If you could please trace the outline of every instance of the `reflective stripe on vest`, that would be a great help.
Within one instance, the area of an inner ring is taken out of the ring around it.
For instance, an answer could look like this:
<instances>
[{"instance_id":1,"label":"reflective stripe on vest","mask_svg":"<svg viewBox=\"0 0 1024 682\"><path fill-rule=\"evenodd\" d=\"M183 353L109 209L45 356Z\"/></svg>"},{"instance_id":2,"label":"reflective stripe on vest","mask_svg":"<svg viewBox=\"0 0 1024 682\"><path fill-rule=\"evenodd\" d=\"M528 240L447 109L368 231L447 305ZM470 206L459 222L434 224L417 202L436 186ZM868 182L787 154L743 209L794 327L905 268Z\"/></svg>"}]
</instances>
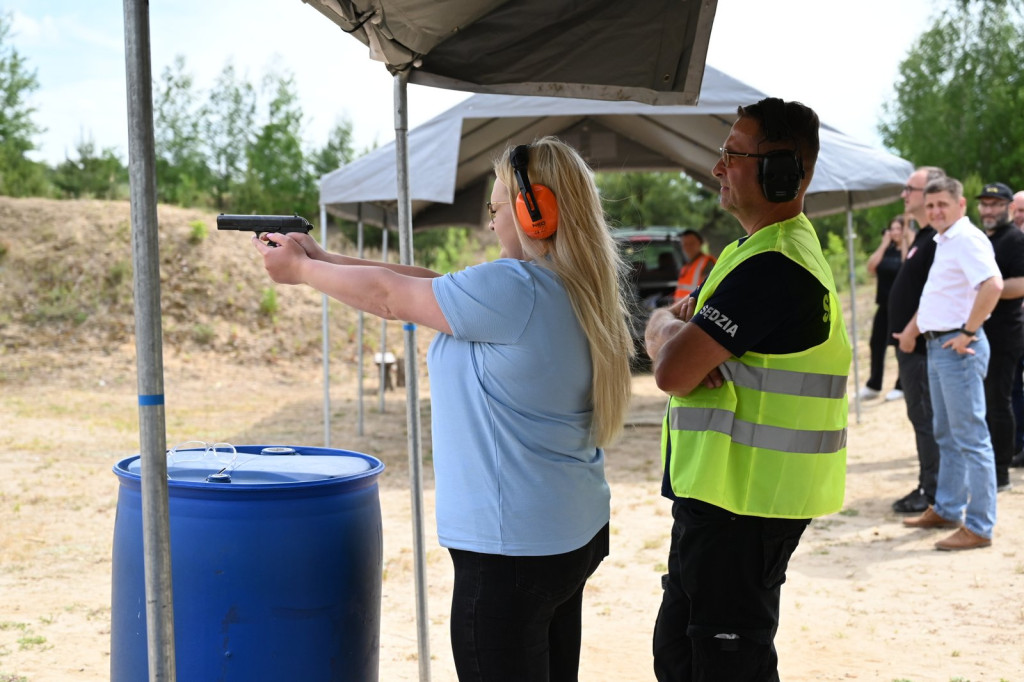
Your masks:
<instances>
[{"instance_id":1,"label":"reflective stripe on vest","mask_svg":"<svg viewBox=\"0 0 1024 682\"><path fill-rule=\"evenodd\" d=\"M771 369L746 365L736 360L730 360L719 367L725 380L733 382L739 387L750 388L760 391L809 397L832 398L842 398L846 392L848 377L835 375L815 374L779 369Z\"/></svg>"},{"instance_id":2,"label":"reflective stripe on vest","mask_svg":"<svg viewBox=\"0 0 1024 682\"><path fill-rule=\"evenodd\" d=\"M725 409L680 407L674 406L669 409L669 427L674 430L701 431L715 431L729 436L733 442L743 446L804 454L817 454L835 453L846 446L847 429L812 431L805 431L754 423L736 418L734 413Z\"/></svg>"}]
</instances>

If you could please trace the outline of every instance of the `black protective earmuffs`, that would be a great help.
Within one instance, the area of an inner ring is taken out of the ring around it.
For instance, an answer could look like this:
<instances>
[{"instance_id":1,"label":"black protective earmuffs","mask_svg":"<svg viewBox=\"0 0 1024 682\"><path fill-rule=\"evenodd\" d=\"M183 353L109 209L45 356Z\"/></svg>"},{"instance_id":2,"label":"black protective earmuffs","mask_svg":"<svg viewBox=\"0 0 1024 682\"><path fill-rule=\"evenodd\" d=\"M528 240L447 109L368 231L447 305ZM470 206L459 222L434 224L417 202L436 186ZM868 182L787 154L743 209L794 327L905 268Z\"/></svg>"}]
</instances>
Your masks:
<instances>
[{"instance_id":1,"label":"black protective earmuffs","mask_svg":"<svg viewBox=\"0 0 1024 682\"><path fill-rule=\"evenodd\" d=\"M798 194L801 182L805 175L801 157L798 148L793 150L777 150L766 153L765 157L760 159L759 172L759 180L763 194L767 200L779 203L794 200ZM761 102L763 114L763 124L766 142L789 141L793 139L786 122L784 101L777 98L766 98Z\"/></svg>"},{"instance_id":2,"label":"black protective earmuffs","mask_svg":"<svg viewBox=\"0 0 1024 682\"><path fill-rule=\"evenodd\" d=\"M529 145L518 145L510 152L510 162L514 172L519 189L515 201L515 214L525 234L534 239L544 239L554 234L558 226L558 203L554 194L547 186L531 183L528 175Z\"/></svg>"}]
</instances>

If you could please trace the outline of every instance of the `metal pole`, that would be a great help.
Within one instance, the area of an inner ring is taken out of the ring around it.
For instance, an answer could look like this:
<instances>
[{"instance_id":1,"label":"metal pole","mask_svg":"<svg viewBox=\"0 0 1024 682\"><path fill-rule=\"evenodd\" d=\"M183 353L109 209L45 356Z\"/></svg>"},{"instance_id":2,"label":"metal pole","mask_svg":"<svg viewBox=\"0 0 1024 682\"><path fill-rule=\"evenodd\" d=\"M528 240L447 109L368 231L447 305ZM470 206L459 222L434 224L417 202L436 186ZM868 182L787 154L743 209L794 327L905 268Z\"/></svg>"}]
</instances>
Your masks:
<instances>
[{"instance_id":1,"label":"metal pole","mask_svg":"<svg viewBox=\"0 0 1024 682\"><path fill-rule=\"evenodd\" d=\"M408 443L410 470L410 485L416 584L419 666L421 682L428 682L430 678L430 664L426 582L426 566L423 531L422 459L420 433L420 419L418 395L416 328L411 322L403 325L405 332L405 353ZM394 76L395 122L397 166L398 226L401 264L413 265L413 251L408 146L408 125L407 72L400 72Z\"/></svg>"},{"instance_id":2,"label":"metal pole","mask_svg":"<svg viewBox=\"0 0 1024 682\"><path fill-rule=\"evenodd\" d=\"M364 405L363 394L364 372L364 313L361 309L357 314L357 435L364 436ZM362 202L357 207L357 255L360 260L364 257L363 248L363 233Z\"/></svg>"},{"instance_id":3,"label":"metal pole","mask_svg":"<svg viewBox=\"0 0 1024 682\"><path fill-rule=\"evenodd\" d=\"M856 290L854 244L856 237L853 226L852 192L848 192L847 223L847 242L849 270L851 329L851 336L855 393L854 397L856 418L856 424L861 424L861 404L859 392L860 387L859 376L858 345L856 303Z\"/></svg>"},{"instance_id":4,"label":"metal pole","mask_svg":"<svg viewBox=\"0 0 1024 682\"><path fill-rule=\"evenodd\" d=\"M124 9L132 253L140 433L141 487L148 666L149 682L174 682L176 675L165 426L165 403L163 381L159 257L149 21L147 0L123 0Z\"/></svg>"},{"instance_id":5,"label":"metal pole","mask_svg":"<svg viewBox=\"0 0 1024 682\"><path fill-rule=\"evenodd\" d=\"M322 357L324 394L323 401L324 447L328 449L331 445L330 413L331 409L330 393L329 354L329 297L323 293L322 300ZM323 248L327 249L327 225L326 204L320 203L321 244Z\"/></svg>"},{"instance_id":6,"label":"metal pole","mask_svg":"<svg viewBox=\"0 0 1024 682\"><path fill-rule=\"evenodd\" d=\"M387 372L387 365L385 361L385 354L387 351L387 320L383 319L381 321L379 354L380 362L378 367L379 381L378 395L379 403L379 413L385 413L385 383ZM382 245L382 262L388 262L388 229L386 219L383 222Z\"/></svg>"}]
</instances>

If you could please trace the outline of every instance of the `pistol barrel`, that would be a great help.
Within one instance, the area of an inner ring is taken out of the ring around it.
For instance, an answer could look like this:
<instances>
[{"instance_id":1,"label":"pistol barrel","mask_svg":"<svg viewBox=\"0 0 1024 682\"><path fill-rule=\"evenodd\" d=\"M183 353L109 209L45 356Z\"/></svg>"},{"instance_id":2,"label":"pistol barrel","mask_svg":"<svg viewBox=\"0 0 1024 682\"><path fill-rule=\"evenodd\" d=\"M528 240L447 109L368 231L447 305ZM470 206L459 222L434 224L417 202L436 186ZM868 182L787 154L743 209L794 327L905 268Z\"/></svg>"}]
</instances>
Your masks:
<instances>
[{"instance_id":1,"label":"pistol barrel","mask_svg":"<svg viewBox=\"0 0 1024 682\"><path fill-rule=\"evenodd\" d=\"M217 218L217 226L218 230L252 231L258 234L268 232L288 233L293 232L303 232L308 234L313 226L304 218L296 214L291 216L283 215L253 215L219 214Z\"/></svg>"}]
</instances>

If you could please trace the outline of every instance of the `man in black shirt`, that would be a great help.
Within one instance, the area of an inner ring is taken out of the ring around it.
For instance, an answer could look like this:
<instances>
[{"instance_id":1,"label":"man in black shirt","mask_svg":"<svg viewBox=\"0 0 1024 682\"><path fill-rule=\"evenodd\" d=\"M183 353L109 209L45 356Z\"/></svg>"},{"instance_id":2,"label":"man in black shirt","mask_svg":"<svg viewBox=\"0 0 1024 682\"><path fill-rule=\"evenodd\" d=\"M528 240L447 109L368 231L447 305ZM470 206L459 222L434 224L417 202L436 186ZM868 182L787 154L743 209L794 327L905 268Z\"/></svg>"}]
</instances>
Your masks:
<instances>
[{"instance_id":1,"label":"man in black shirt","mask_svg":"<svg viewBox=\"0 0 1024 682\"><path fill-rule=\"evenodd\" d=\"M933 433L933 416L929 390L925 338L921 335L913 352L896 351L900 383L904 394L907 415L914 429L919 465L919 484L907 495L893 503L893 510L899 513L921 513L934 503L939 466L939 452ZM945 171L935 167L920 167L910 175L902 193L905 213L921 226L893 283L889 300L889 329L894 336L904 329L916 313L935 253L935 230L928 225L924 199L924 188L929 182L945 176Z\"/></svg>"},{"instance_id":2,"label":"man in black shirt","mask_svg":"<svg viewBox=\"0 0 1024 682\"><path fill-rule=\"evenodd\" d=\"M1002 183L988 183L977 198L981 223L992 244L996 261L1004 281L1004 287L997 305L983 327L989 341L991 354L985 379L986 417L995 456L997 491L1010 490L1009 467L1015 452L1015 421L1011 401L1011 392L1017 363L1024 350L1024 313L1021 306L1024 301L1024 234L1010 220L1009 210L1013 195L1009 187Z\"/></svg>"}]
</instances>

